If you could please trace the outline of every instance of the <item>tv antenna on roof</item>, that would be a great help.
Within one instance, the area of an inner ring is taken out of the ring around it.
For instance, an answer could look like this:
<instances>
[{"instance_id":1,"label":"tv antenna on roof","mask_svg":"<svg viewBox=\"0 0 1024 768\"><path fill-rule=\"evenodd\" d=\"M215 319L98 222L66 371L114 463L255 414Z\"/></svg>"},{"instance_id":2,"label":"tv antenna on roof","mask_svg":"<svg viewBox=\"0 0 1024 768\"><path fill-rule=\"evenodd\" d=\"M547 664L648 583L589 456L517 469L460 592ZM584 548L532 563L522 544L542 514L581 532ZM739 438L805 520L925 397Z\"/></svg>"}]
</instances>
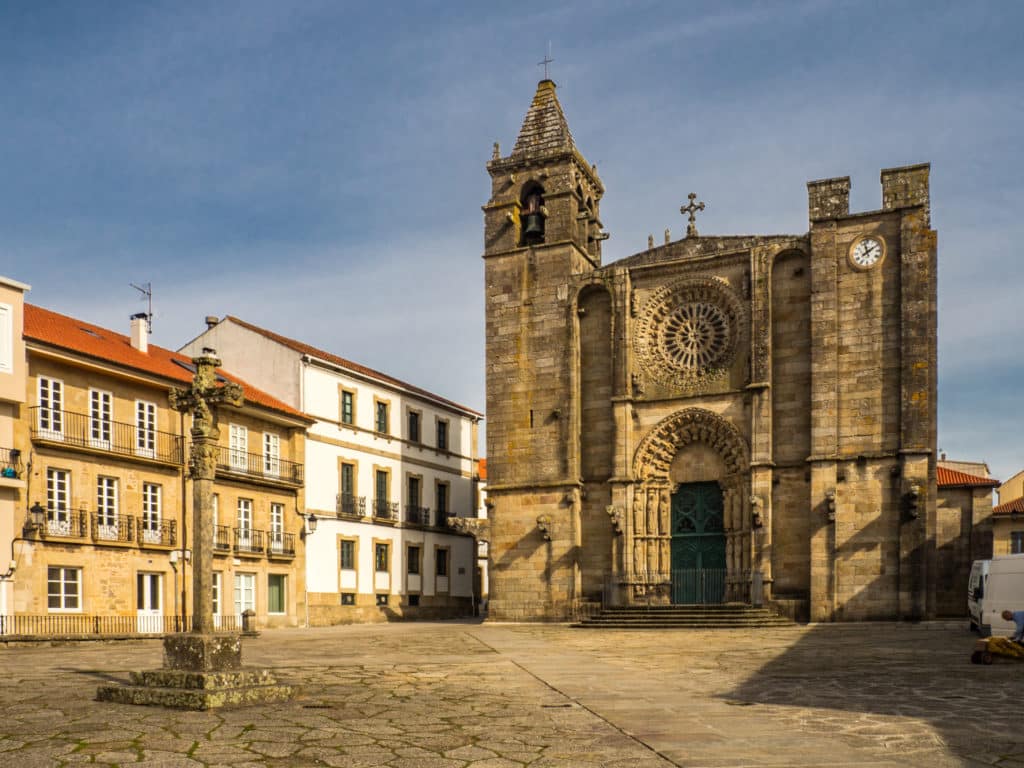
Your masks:
<instances>
[{"instance_id":1,"label":"tv antenna on roof","mask_svg":"<svg viewBox=\"0 0 1024 768\"><path fill-rule=\"evenodd\" d=\"M148 307L146 315L148 333L152 334L152 319L153 315L152 306L152 288L150 282L147 282L140 286L130 282L130 286L134 288L141 293L144 298L148 301Z\"/></svg>"}]
</instances>

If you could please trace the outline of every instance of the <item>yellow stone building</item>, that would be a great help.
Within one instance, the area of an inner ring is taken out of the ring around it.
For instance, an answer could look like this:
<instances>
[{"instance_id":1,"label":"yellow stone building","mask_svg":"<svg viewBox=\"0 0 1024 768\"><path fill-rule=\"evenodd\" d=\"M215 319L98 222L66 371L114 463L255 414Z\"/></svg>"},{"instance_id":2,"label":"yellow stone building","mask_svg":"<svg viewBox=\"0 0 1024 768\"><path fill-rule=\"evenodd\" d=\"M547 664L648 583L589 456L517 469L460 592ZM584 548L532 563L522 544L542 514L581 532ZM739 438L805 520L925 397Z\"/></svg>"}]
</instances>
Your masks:
<instances>
[{"instance_id":1,"label":"yellow stone building","mask_svg":"<svg viewBox=\"0 0 1024 768\"><path fill-rule=\"evenodd\" d=\"M13 441L23 463L24 488L20 488L14 525L24 529L14 547L15 565L7 633L163 632L177 629L191 602L191 484L187 470L189 418L169 408L168 391L190 383L194 368L188 357L148 343L147 317L133 316L128 336L32 305L24 306L24 335L27 375ZM296 410L242 381L246 403L220 409L221 450L215 489L215 613L221 626L234 626L244 610L254 611L257 627L300 624L305 614L304 560L299 541L302 533L304 433L311 421Z\"/></svg>"},{"instance_id":2,"label":"yellow stone building","mask_svg":"<svg viewBox=\"0 0 1024 768\"><path fill-rule=\"evenodd\" d=\"M993 555L1015 554L1024 554L1024 469L1000 485L997 490L999 503L993 510Z\"/></svg>"}]
</instances>

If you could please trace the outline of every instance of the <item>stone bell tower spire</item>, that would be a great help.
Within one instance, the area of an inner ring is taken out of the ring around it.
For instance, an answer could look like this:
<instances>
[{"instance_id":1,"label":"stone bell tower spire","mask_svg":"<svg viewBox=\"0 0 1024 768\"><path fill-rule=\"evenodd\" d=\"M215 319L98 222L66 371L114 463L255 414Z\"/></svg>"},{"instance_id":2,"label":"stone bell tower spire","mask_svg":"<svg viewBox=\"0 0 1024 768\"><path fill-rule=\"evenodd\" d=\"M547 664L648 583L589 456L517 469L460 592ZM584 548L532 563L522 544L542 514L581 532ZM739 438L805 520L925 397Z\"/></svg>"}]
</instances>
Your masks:
<instances>
[{"instance_id":1,"label":"stone bell tower spire","mask_svg":"<svg viewBox=\"0 0 1024 768\"><path fill-rule=\"evenodd\" d=\"M538 617L566 618L580 586L570 565L558 579L542 578L554 563L570 564L579 545L580 470L577 402L571 385L574 379L575 283L600 266L602 233L598 205L604 190L596 171L577 149L551 79L539 82L511 153L503 158L497 145L487 168L492 180L492 196L483 208L485 219L486 345L487 367L487 445L492 546L498 550L523 552L521 557L503 559L491 568L491 616L506 618Z\"/></svg>"}]
</instances>

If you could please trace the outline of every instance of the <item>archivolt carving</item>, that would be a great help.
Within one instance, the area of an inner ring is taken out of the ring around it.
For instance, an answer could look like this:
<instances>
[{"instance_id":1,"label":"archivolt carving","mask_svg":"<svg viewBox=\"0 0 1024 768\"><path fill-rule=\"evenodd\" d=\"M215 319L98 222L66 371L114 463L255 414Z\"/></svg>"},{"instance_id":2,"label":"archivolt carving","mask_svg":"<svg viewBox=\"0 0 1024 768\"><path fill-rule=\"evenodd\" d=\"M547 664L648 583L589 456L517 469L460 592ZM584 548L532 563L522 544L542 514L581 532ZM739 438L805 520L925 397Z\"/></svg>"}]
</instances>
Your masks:
<instances>
[{"instance_id":1,"label":"archivolt carving","mask_svg":"<svg viewBox=\"0 0 1024 768\"><path fill-rule=\"evenodd\" d=\"M689 387L701 381L719 378L725 375L734 357L746 325L746 313L742 302L723 281L712 278L689 278L663 287L653 294L644 306L634 332L634 348L639 364L650 378L665 385Z\"/></svg>"},{"instance_id":2,"label":"archivolt carving","mask_svg":"<svg viewBox=\"0 0 1024 768\"><path fill-rule=\"evenodd\" d=\"M683 446L694 442L701 442L718 451L731 475L745 470L748 463L746 442L737 428L719 415L701 408L691 408L679 412L664 419L639 443L634 460L635 477L642 481L662 480L667 482L672 461Z\"/></svg>"}]
</instances>

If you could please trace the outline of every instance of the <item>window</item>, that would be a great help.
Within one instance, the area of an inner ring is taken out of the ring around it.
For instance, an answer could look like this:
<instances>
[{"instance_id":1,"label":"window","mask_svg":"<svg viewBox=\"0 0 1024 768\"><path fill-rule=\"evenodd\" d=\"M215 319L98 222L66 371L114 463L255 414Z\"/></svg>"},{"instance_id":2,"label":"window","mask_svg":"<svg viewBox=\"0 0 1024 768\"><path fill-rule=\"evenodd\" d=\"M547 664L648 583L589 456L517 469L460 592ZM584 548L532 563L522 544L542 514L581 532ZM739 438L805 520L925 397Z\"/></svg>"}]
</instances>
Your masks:
<instances>
[{"instance_id":1,"label":"window","mask_svg":"<svg viewBox=\"0 0 1024 768\"><path fill-rule=\"evenodd\" d=\"M447 421L443 421L439 420L437 423L437 429L436 442L438 450L448 450L449 440L448 430L449 426Z\"/></svg>"},{"instance_id":2,"label":"window","mask_svg":"<svg viewBox=\"0 0 1024 768\"><path fill-rule=\"evenodd\" d=\"M388 593L376 593L376 605L381 607L387 606L388 602Z\"/></svg>"},{"instance_id":3,"label":"window","mask_svg":"<svg viewBox=\"0 0 1024 768\"><path fill-rule=\"evenodd\" d=\"M341 412L341 423L349 425L354 425L354 393L350 391L342 391L340 408Z\"/></svg>"},{"instance_id":4,"label":"window","mask_svg":"<svg viewBox=\"0 0 1024 768\"><path fill-rule=\"evenodd\" d=\"M340 493L344 496L353 496L355 492L355 465L350 463L342 463L340 471Z\"/></svg>"},{"instance_id":5,"label":"window","mask_svg":"<svg viewBox=\"0 0 1024 768\"><path fill-rule=\"evenodd\" d=\"M419 412L409 411L408 414L408 439L412 442L419 443L421 439L420 434L420 430L421 416Z\"/></svg>"},{"instance_id":6,"label":"window","mask_svg":"<svg viewBox=\"0 0 1024 768\"><path fill-rule=\"evenodd\" d=\"M449 551L446 549L439 549L435 552L436 575L444 577L448 575L448 559Z\"/></svg>"},{"instance_id":7,"label":"window","mask_svg":"<svg viewBox=\"0 0 1024 768\"><path fill-rule=\"evenodd\" d=\"M340 601L341 605L346 606L353 606L356 604L355 595L354 593L341 593L341 597Z\"/></svg>"},{"instance_id":8,"label":"window","mask_svg":"<svg viewBox=\"0 0 1024 768\"><path fill-rule=\"evenodd\" d=\"M47 481L47 529L49 533L59 535L71 535L71 524L69 507L70 485L70 475L68 471L48 468L46 473Z\"/></svg>"},{"instance_id":9,"label":"window","mask_svg":"<svg viewBox=\"0 0 1024 768\"><path fill-rule=\"evenodd\" d=\"M111 444L112 396L110 392L92 389L90 393L90 414L89 418L90 440L90 446L95 447L109 449Z\"/></svg>"},{"instance_id":10,"label":"window","mask_svg":"<svg viewBox=\"0 0 1024 768\"><path fill-rule=\"evenodd\" d=\"M449 492L449 487L448 483L438 483L436 487L436 507L439 517L439 523L444 519L442 515L446 516L449 511L449 502L448 498Z\"/></svg>"},{"instance_id":11,"label":"window","mask_svg":"<svg viewBox=\"0 0 1024 768\"><path fill-rule=\"evenodd\" d=\"M386 543L375 543L375 571L380 572L389 572L389 545Z\"/></svg>"},{"instance_id":12,"label":"window","mask_svg":"<svg viewBox=\"0 0 1024 768\"><path fill-rule=\"evenodd\" d=\"M248 550L251 547L253 514L253 504L252 500L244 498L239 498L237 506L237 543L240 549Z\"/></svg>"},{"instance_id":13,"label":"window","mask_svg":"<svg viewBox=\"0 0 1024 768\"><path fill-rule=\"evenodd\" d=\"M38 380L39 425L40 437L47 439L60 439L63 431L63 414L62 407L63 381L40 376Z\"/></svg>"},{"instance_id":14,"label":"window","mask_svg":"<svg viewBox=\"0 0 1024 768\"><path fill-rule=\"evenodd\" d=\"M144 482L142 494L142 524L143 542L161 543L162 489L160 485Z\"/></svg>"},{"instance_id":15,"label":"window","mask_svg":"<svg viewBox=\"0 0 1024 768\"><path fill-rule=\"evenodd\" d=\"M47 582L48 610L53 611L81 611L81 595L82 573L81 568L63 567L48 567L47 572L48 578Z\"/></svg>"},{"instance_id":16,"label":"window","mask_svg":"<svg viewBox=\"0 0 1024 768\"><path fill-rule=\"evenodd\" d=\"M264 433L264 474L275 476L280 475L280 439L279 435L271 433Z\"/></svg>"},{"instance_id":17,"label":"window","mask_svg":"<svg viewBox=\"0 0 1024 768\"><path fill-rule=\"evenodd\" d=\"M283 522L284 512L284 505L279 503L271 503L270 508L270 544L272 552L283 552L284 546L284 526Z\"/></svg>"},{"instance_id":18,"label":"window","mask_svg":"<svg viewBox=\"0 0 1024 768\"><path fill-rule=\"evenodd\" d=\"M376 405L376 410L375 427L377 432L386 434L389 433L389 412L388 404L377 400Z\"/></svg>"},{"instance_id":19,"label":"window","mask_svg":"<svg viewBox=\"0 0 1024 768\"><path fill-rule=\"evenodd\" d=\"M421 548L418 546L414 546L410 545L407 549L407 573L410 575L420 575L421 553Z\"/></svg>"},{"instance_id":20,"label":"window","mask_svg":"<svg viewBox=\"0 0 1024 768\"><path fill-rule=\"evenodd\" d=\"M235 424L229 425L229 444L230 466L235 469L246 470L248 466L248 442L247 427Z\"/></svg>"},{"instance_id":21,"label":"window","mask_svg":"<svg viewBox=\"0 0 1024 768\"><path fill-rule=\"evenodd\" d=\"M150 402L136 401L136 453L141 456L154 457L156 450L156 405Z\"/></svg>"},{"instance_id":22,"label":"window","mask_svg":"<svg viewBox=\"0 0 1024 768\"><path fill-rule=\"evenodd\" d=\"M407 488L408 494L407 499L407 503L412 506L419 507L421 500L421 481L420 477L410 476L407 479Z\"/></svg>"},{"instance_id":23,"label":"window","mask_svg":"<svg viewBox=\"0 0 1024 768\"><path fill-rule=\"evenodd\" d=\"M221 572L213 572L212 577L212 612L215 618L221 614L221 592L222 576Z\"/></svg>"},{"instance_id":24,"label":"window","mask_svg":"<svg viewBox=\"0 0 1024 768\"><path fill-rule=\"evenodd\" d=\"M116 478L111 477L97 476L97 490L96 513L97 536L102 539L118 539L118 519L117 515L118 499L118 482Z\"/></svg>"},{"instance_id":25,"label":"window","mask_svg":"<svg viewBox=\"0 0 1024 768\"><path fill-rule=\"evenodd\" d=\"M409 607L418 607L420 603L420 594L411 594L406 597Z\"/></svg>"},{"instance_id":26,"label":"window","mask_svg":"<svg viewBox=\"0 0 1024 768\"><path fill-rule=\"evenodd\" d=\"M268 579L267 597L268 603L268 613L273 614L284 614L286 601L285 596L285 576L280 574L269 574Z\"/></svg>"},{"instance_id":27,"label":"window","mask_svg":"<svg viewBox=\"0 0 1024 768\"><path fill-rule=\"evenodd\" d=\"M13 330L13 308L11 305L0 303L0 372L7 373L13 372L13 343L14 339Z\"/></svg>"},{"instance_id":28,"label":"window","mask_svg":"<svg viewBox=\"0 0 1024 768\"><path fill-rule=\"evenodd\" d=\"M255 581L256 575L252 573L236 573L234 579L234 601L235 613L238 617L246 610L251 610L255 611L256 601Z\"/></svg>"},{"instance_id":29,"label":"window","mask_svg":"<svg viewBox=\"0 0 1024 768\"><path fill-rule=\"evenodd\" d=\"M356 570L355 553L355 541L351 540L342 540L339 544L340 570Z\"/></svg>"},{"instance_id":30,"label":"window","mask_svg":"<svg viewBox=\"0 0 1024 768\"><path fill-rule=\"evenodd\" d=\"M1013 531L1010 535L1010 554L1024 554L1024 531Z\"/></svg>"},{"instance_id":31,"label":"window","mask_svg":"<svg viewBox=\"0 0 1024 768\"><path fill-rule=\"evenodd\" d=\"M375 470L375 493L376 491L374 513L375 517L390 518L391 514L391 509L389 503L389 473L385 470Z\"/></svg>"}]
</instances>

